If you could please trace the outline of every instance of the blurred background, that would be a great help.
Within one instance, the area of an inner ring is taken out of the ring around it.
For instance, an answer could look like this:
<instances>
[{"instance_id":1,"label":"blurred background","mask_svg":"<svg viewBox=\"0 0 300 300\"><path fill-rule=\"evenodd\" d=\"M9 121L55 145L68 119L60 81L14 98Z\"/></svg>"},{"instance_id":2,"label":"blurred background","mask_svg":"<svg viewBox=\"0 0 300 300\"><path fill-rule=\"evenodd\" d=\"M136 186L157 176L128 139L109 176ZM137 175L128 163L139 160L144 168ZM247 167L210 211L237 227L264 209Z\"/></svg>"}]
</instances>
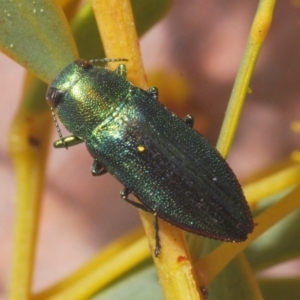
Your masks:
<instances>
[{"instance_id":1,"label":"blurred background","mask_svg":"<svg viewBox=\"0 0 300 300\"><path fill-rule=\"evenodd\" d=\"M232 0L188 1L174 0L172 7L164 19L145 34L140 40L143 57L150 85L156 85L160 92L160 101L183 118L188 113L196 117L196 127L212 144L216 143L230 94L257 6L257 2ZM92 160L83 144L66 150L55 150L51 148L47 173L47 186L44 194L37 251L34 284L34 291L42 289L67 275L117 237L140 225L136 209L121 200L118 193L123 187L108 174L98 178L91 177L90 170ZM249 176L262 169L289 156L291 152L300 148L300 135L290 129L292 122L300 121L300 0L278 1L275 8L274 19L257 64L251 84L252 93L248 95L236 137L228 162L243 183ZM9 128L20 101L24 69L0 53L1 78L0 83L1 98L0 177L0 297L4 300L7 293L11 260L15 189L14 173L7 149ZM59 138L57 133L53 130L53 141Z\"/></svg>"}]
</instances>

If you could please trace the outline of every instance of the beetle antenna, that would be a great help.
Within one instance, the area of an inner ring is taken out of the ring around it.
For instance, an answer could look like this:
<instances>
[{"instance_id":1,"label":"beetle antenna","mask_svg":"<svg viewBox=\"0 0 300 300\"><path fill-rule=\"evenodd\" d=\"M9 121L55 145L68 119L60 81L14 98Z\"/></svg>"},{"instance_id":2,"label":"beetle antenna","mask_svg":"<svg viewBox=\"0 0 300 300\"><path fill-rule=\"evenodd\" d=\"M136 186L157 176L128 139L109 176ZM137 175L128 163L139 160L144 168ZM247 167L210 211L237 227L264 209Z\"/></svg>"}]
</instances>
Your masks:
<instances>
[{"instance_id":1,"label":"beetle antenna","mask_svg":"<svg viewBox=\"0 0 300 300\"><path fill-rule=\"evenodd\" d=\"M58 133L60 139L63 143L66 149L68 149L67 145L64 140L63 137L62 133L57 120L55 113L52 107L50 107L52 116L56 129L56 130Z\"/></svg>"},{"instance_id":2,"label":"beetle antenna","mask_svg":"<svg viewBox=\"0 0 300 300\"><path fill-rule=\"evenodd\" d=\"M128 59L124 58L100 58L102 59L98 59L88 60L92 63L100 62L104 63L111 62L126 61L128 61Z\"/></svg>"}]
</instances>

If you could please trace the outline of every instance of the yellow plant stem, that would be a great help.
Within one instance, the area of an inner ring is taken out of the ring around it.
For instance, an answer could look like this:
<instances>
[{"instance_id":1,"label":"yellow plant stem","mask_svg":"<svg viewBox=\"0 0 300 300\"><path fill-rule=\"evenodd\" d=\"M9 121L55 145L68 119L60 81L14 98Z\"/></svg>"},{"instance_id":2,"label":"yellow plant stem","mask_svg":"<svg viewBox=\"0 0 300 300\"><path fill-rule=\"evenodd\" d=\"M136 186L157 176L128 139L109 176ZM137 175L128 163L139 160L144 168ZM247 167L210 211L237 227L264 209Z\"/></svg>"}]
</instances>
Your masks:
<instances>
[{"instance_id":1,"label":"yellow plant stem","mask_svg":"<svg viewBox=\"0 0 300 300\"><path fill-rule=\"evenodd\" d=\"M248 201L251 207L255 207L260 200L269 196L274 195L294 185L299 184L300 178L300 162L295 164L287 167L285 166L280 170L274 173L255 181L243 186L243 190Z\"/></svg>"},{"instance_id":2,"label":"yellow plant stem","mask_svg":"<svg viewBox=\"0 0 300 300\"><path fill-rule=\"evenodd\" d=\"M217 148L223 157L226 158L230 149L234 138L246 95L249 89L249 83L263 42L268 32L272 19L273 12L276 0L261 0L258 7L249 35L245 53L234 85L227 109L225 117L217 145ZM198 265L200 272L205 275L206 280L209 276L210 280L205 281L207 285L219 272L214 274L214 277L210 277L206 272L211 272L211 270L217 269L222 266L221 270L226 266L222 264L228 258L225 254L217 260L210 260L205 269L202 264ZM253 286L257 288L257 284L253 283ZM225 246L229 245L230 248L232 244L224 244ZM250 235L250 239L254 234ZM247 262L244 258L243 262Z\"/></svg>"},{"instance_id":3,"label":"yellow plant stem","mask_svg":"<svg viewBox=\"0 0 300 300\"><path fill-rule=\"evenodd\" d=\"M230 149L234 138L246 95L249 89L249 83L263 42L268 32L272 19L273 12L276 0L261 0L258 7L249 35L245 53L233 88L220 134L217 145L218 150L224 158L226 158ZM211 281L226 265L224 262L227 262L227 255L220 252L221 254L217 259L205 260L205 264L198 263L197 265L206 285L208 285ZM218 248L231 247L234 245L225 243L225 245ZM258 290L257 283L253 281L253 286L257 292ZM240 254L243 261L246 265L246 260L243 256L245 254ZM231 256L231 260L240 252L240 251ZM253 233L248 241L255 235ZM217 269L219 272L212 272ZM248 242L240 244L243 245L247 243Z\"/></svg>"},{"instance_id":4,"label":"yellow plant stem","mask_svg":"<svg viewBox=\"0 0 300 300\"><path fill-rule=\"evenodd\" d=\"M254 223L257 224L254 233L250 235L247 241L242 243L237 244L225 243L203 258L199 260L196 264L197 268L201 274L202 278L206 285L207 285L224 269L229 262L233 259L250 244L257 238L263 234L267 230L274 225L279 221L292 212L300 206L300 189L299 184L291 193L280 201L276 203L272 206L267 209L257 217L254 219Z\"/></svg>"},{"instance_id":5,"label":"yellow plant stem","mask_svg":"<svg viewBox=\"0 0 300 300\"><path fill-rule=\"evenodd\" d=\"M26 300L30 298L30 294L32 279L35 248L39 214L40 208L40 200L44 185L44 175L48 145L52 123L52 118L50 112L30 112L22 106L14 120L10 131L9 142L10 154L14 164L16 172L17 192L16 209L14 233L14 243L10 295L10 300Z\"/></svg>"},{"instance_id":6,"label":"yellow plant stem","mask_svg":"<svg viewBox=\"0 0 300 300\"><path fill-rule=\"evenodd\" d=\"M122 1L120 0L93 0L92 4L95 14L96 19L107 58L125 58L129 60L126 63L128 72L127 76L128 80L141 88L146 89L148 86L139 46L139 42L136 30L131 7L131 2L127 0ZM112 62L111 67L115 69L116 64Z\"/></svg>"},{"instance_id":7,"label":"yellow plant stem","mask_svg":"<svg viewBox=\"0 0 300 300\"><path fill-rule=\"evenodd\" d=\"M266 37L272 20L273 12L276 1L274 0L260 0L259 4L251 29L248 39L245 52L231 95L227 110L217 145L217 148L223 157L227 157L228 153L233 141L243 106L246 95L249 89L249 84L261 47Z\"/></svg>"},{"instance_id":8,"label":"yellow plant stem","mask_svg":"<svg viewBox=\"0 0 300 300\"><path fill-rule=\"evenodd\" d=\"M139 47L139 43L129 0L94 0L92 3L106 54L110 58L125 58L129 59L127 64L128 72L128 79L136 85L144 89L147 89L147 83ZM202 284L196 282L192 269L192 265L189 256L187 247L181 231L160 220L159 221L162 252L158 258L154 258L157 267L159 279L164 293L165 299L199 299L203 297L199 292L198 287ZM152 255L155 245L155 235L153 232L153 216L141 211L140 215L144 225L149 242Z\"/></svg>"},{"instance_id":9,"label":"yellow plant stem","mask_svg":"<svg viewBox=\"0 0 300 300\"><path fill-rule=\"evenodd\" d=\"M143 237L143 233L141 229L139 229L114 242L77 271L57 284L35 295L31 300L58 300L73 299L71 300L87 299L101 289L106 286L118 277L131 270L140 263L146 260L149 256L149 250L146 239Z\"/></svg>"},{"instance_id":10,"label":"yellow plant stem","mask_svg":"<svg viewBox=\"0 0 300 300\"><path fill-rule=\"evenodd\" d=\"M249 84L256 62L259 53L263 42L266 36L271 23L275 2L274 0L261 0L258 7L249 35L245 53L234 86L227 109L225 117L217 145L217 149L224 158L226 158L231 147L236 131L241 112L243 107L245 98L249 88ZM205 260L206 256L197 264L197 268L202 275L201 277L204 286L207 286L216 275L226 266L227 257L225 252L223 256L221 251L218 259ZM244 254L240 254L239 260L244 262L243 268L250 267L245 265L247 261L244 256ZM259 291L257 284L253 278L253 288L257 291ZM228 247L234 246L229 243L224 243ZM236 251L235 256L239 254L241 251ZM216 268L219 272L212 273ZM262 296L257 292L258 297ZM202 260L206 263L201 264ZM230 258L233 259L234 255ZM250 238L254 235L252 234Z\"/></svg>"},{"instance_id":11,"label":"yellow plant stem","mask_svg":"<svg viewBox=\"0 0 300 300\"><path fill-rule=\"evenodd\" d=\"M243 270L245 275L245 279L246 277L249 282L250 287L251 286L252 299L259 300L264 300L264 299L261 293L260 288L257 281L252 269L245 255L238 255L236 258L239 264Z\"/></svg>"}]
</instances>

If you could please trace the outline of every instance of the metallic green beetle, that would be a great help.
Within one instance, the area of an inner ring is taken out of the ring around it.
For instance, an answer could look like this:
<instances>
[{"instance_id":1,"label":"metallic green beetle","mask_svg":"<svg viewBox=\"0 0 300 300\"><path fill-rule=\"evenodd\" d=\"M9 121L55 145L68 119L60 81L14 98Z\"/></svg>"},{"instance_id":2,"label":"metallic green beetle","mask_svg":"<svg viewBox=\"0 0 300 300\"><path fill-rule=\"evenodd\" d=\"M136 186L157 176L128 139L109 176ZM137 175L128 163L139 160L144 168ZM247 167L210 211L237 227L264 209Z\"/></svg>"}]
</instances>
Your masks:
<instances>
[{"instance_id":1,"label":"metallic green beetle","mask_svg":"<svg viewBox=\"0 0 300 300\"><path fill-rule=\"evenodd\" d=\"M55 143L55 147L68 147L84 141L88 150L94 159L92 175L101 175L108 171L126 187L121 192L122 198L137 207L155 215L180 228L203 236L229 242L243 242L253 230L254 226L250 210L244 197L243 192L233 172L214 147L203 137L193 129L193 118L189 116L182 120L159 103L157 89L153 87L146 91L132 85L126 78L126 67L121 63L114 72L84 60L77 60L66 67L49 86L46 97L49 104L54 112L73 136L62 138ZM155 255L159 254L158 222L156 221L156 246ZM130 193L134 194L141 202L128 199Z\"/></svg>"}]
</instances>

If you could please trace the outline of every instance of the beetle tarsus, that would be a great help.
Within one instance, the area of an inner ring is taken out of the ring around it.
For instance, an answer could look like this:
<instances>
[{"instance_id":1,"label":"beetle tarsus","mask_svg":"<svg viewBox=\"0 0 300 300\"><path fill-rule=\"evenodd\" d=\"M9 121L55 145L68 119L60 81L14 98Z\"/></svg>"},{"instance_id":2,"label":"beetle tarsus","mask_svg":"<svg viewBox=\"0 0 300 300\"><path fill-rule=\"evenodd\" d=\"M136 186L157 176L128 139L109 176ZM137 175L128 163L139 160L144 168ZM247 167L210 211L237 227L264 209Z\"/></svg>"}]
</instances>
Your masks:
<instances>
[{"instance_id":1,"label":"beetle tarsus","mask_svg":"<svg viewBox=\"0 0 300 300\"><path fill-rule=\"evenodd\" d=\"M91 169L91 172L93 176L99 176L104 174L108 172L107 171L106 168L101 165L98 160L95 159L93 162Z\"/></svg>"},{"instance_id":2,"label":"beetle tarsus","mask_svg":"<svg viewBox=\"0 0 300 300\"><path fill-rule=\"evenodd\" d=\"M156 87L152 86L153 87L150 87L147 91L154 100L158 100L158 89Z\"/></svg>"},{"instance_id":3,"label":"beetle tarsus","mask_svg":"<svg viewBox=\"0 0 300 300\"><path fill-rule=\"evenodd\" d=\"M131 192L128 188L124 187L121 191L120 194L122 199L136 207L136 208L141 209L147 212L152 213L153 213L153 211L141 203L139 203L129 199L128 196Z\"/></svg>"},{"instance_id":4,"label":"beetle tarsus","mask_svg":"<svg viewBox=\"0 0 300 300\"><path fill-rule=\"evenodd\" d=\"M191 128L195 127L194 126L194 117L190 115L188 115L183 119L187 126L189 126Z\"/></svg>"}]
</instances>

